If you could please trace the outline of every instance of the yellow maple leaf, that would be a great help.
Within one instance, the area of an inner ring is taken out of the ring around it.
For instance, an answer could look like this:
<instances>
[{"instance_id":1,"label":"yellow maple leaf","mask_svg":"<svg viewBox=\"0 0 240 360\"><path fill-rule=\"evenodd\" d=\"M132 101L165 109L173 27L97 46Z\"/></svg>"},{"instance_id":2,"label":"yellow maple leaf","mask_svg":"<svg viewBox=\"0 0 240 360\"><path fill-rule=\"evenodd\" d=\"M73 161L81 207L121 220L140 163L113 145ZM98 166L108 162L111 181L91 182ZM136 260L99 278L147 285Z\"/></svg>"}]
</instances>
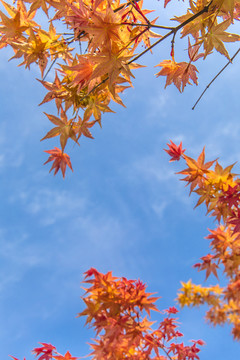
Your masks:
<instances>
[{"instance_id":1,"label":"yellow maple leaf","mask_svg":"<svg viewBox=\"0 0 240 360\"><path fill-rule=\"evenodd\" d=\"M231 19L228 19L220 23L209 28L209 29L206 35L202 38L204 46L205 53L204 58L215 48L218 52L227 57L228 61L230 58L228 53L223 43L224 42L235 42L240 40L240 36L239 35L226 32L225 31L231 24Z\"/></svg>"}]
</instances>

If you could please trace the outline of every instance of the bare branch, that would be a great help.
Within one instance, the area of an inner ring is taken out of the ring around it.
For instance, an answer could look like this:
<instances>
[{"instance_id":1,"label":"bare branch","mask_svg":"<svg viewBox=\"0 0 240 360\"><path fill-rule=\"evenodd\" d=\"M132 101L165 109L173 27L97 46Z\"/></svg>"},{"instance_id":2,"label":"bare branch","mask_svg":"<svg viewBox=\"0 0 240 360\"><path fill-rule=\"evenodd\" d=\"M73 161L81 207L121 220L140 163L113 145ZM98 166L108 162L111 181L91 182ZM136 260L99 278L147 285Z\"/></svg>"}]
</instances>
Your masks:
<instances>
[{"instance_id":1,"label":"bare branch","mask_svg":"<svg viewBox=\"0 0 240 360\"><path fill-rule=\"evenodd\" d=\"M232 64L232 62L237 55L240 51L240 48L239 48L228 62L217 74L210 82L206 87L197 100L192 108L192 110L194 110L196 106L203 96L207 90L211 85L217 78L227 67L230 64Z\"/></svg>"}]
</instances>

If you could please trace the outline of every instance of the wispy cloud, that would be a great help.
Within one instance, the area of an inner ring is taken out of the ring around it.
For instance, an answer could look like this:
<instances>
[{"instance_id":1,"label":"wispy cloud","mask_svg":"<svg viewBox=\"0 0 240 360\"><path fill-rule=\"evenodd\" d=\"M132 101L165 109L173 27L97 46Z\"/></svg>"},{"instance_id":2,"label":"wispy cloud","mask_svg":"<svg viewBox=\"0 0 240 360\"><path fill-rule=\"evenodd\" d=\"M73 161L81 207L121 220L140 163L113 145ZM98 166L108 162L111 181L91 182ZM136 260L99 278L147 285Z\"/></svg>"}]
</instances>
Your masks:
<instances>
[{"instance_id":1,"label":"wispy cloud","mask_svg":"<svg viewBox=\"0 0 240 360\"><path fill-rule=\"evenodd\" d=\"M0 236L0 252L1 264L0 287L0 292L2 297L7 286L13 283L20 281L23 275L31 268L39 265L43 263L44 259L41 255L41 247L33 242L31 244L29 241L29 234L25 232L16 229L12 232L2 229Z\"/></svg>"},{"instance_id":2,"label":"wispy cloud","mask_svg":"<svg viewBox=\"0 0 240 360\"><path fill-rule=\"evenodd\" d=\"M73 192L65 190L61 191L46 187L38 188L31 187L25 188L11 195L9 199L11 203L20 201L22 204L22 206L26 212L38 217L41 224L45 226L51 225L62 219L70 219L79 213L83 212L85 205L86 201L84 197L76 196Z\"/></svg>"}]
</instances>

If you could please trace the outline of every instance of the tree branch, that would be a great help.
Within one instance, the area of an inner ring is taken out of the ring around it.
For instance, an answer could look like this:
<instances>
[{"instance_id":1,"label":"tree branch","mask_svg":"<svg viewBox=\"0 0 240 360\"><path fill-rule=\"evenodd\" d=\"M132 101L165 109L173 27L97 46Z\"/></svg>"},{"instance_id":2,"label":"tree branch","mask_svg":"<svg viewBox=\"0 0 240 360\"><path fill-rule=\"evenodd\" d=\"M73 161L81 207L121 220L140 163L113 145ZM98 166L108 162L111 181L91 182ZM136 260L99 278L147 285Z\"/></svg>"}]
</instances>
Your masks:
<instances>
[{"instance_id":1,"label":"tree branch","mask_svg":"<svg viewBox=\"0 0 240 360\"><path fill-rule=\"evenodd\" d=\"M217 74L210 82L206 87L197 100L192 108L192 110L194 110L196 106L203 96L207 90L211 85L217 78L227 67L230 64L232 64L232 62L237 55L240 51L240 48L239 48L228 62Z\"/></svg>"},{"instance_id":2,"label":"tree branch","mask_svg":"<svg viewBox=\"0 0 240 360\"><path fill-rule=\"evenodd\" d=\"M166 34L160 39L158 40L142 52L127 63L128 64L129 64L135 61L143 55L149 51L154 47L171 35L174 34L175 34L183 27L201 15L206 12L208 12L210 6L213 0L211 0L208 5L207 5L201 10L185 21L174 28Z\"/></svg>"}]
</instances>

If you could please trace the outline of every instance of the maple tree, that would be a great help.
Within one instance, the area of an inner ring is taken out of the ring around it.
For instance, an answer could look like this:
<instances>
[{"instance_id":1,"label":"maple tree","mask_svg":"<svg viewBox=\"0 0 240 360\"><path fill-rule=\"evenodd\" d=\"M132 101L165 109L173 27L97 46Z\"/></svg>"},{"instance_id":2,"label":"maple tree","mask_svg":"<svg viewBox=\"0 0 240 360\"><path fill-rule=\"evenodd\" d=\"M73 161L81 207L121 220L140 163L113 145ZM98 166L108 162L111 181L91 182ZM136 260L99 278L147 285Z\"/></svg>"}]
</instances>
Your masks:
<instances>
[{"instance_id":1,"label":"maple tree","mask_svg":"<svg viewBox=\"0 0 240 360\"><path fill-rule=\"evenodd\" d=\"M92 129L96 123L102 128L102 113L114 111L109 107L112 101L124 106L120 96L127 88L132 87L133 71L143 66L135 62L146 53L165 40L170 38L169 59L161 59L156 67L161 69L156 73L157 77L166 77L165 87L174 84L181 93L187 85L198 84L196 61L205 59L214 51L220 52L230 63L237 53L231 59L224 43L240 41L240 35L228 32L236 20L240 20L240 2L223 0L189 0L189 8L185 14L173 18L175 26L163 26L158 16L150 20L152 11L145 9L143 0L121 1L117 0L16 0L10 4L1 0L4 11L0 11L0 48L11 47L14 53L11 59L19 59L28 70L34 64L38 65L41 77L39 81L47 91L40 105L55 101L57 115L45 114L53 126L41 140L59 137L60 147L44 151L50 155L45 164L52 162L51 170L56 174L60 169L64 178L67 166L73 171L69 155L65 151L69 139L78 144L82 135L93 140ZM194 265L197 270L206 272L206 280L212 273L219 282L213 286L194 285L191 281L183 282L178 294L178 302L181 307L207 304L209 308L206 314L207 320L214 325L231 323L233 338L240 341L240 179L232 171L233 165L223 168L216 159L205 163L205 148L196 160L186 155L181 142L178 146L171 141L165 150L171 157L170 161L185 160L187 168L178 173L185 176L182 180L190 186L190 193L195 192L199 197L196 207L205 202L208 214L215 217L220 225L207 236L210 241L211 252L201 258L201 262ZM96 333L95 343L91 344L93 359L129 359L190 360L199 359L199 346L204 345L202 340L192 341L191 346L178 342L183 335L178 329L178 323L174 316L178 311L174 306L162 311L165 316L158 326L154 326L150 318L150 311L159 311L155 304L157 298L146 292L146 285L139 281L113 277L111 272L102 274L93 268L85 273L85 283L89 285L83 298L86 308L78 315L87 317L86 323L91 325ZM77 360L68 350L63 356L52 344L41 343L32 351L38 360ZM176 61L175 42L177 32L187 41L188 61ZM226 275L227 284L220 287L219 274L220 269ZM47 29L37 22L40 13L49 23ZM46 78L54 69L55 75L53 82ZM170 0L165 0L165 8ZM146 48L141 51L142 43Z\"/></svg>"},{"instance_id":2,"label":"maple tree","mask_svg":"<svg viewBox=\"0 0 240 360\"><path fill-rule=\"evenodd\" d=\"M136 63L139 58L166 39L171 39L169 47L169 59L163 59L156 66L162 69L156 73L157 77L166 76L166 86L173 83L181 93L187 84L198 84L196 62L201 58L205 58L215 50L232 62L224 43L240 41L240 35L225 31L240 17L240 6L238 1L214 0L205 0L189 1L189 9L181 16L175 16L172 20L179 25L161 26L161 16L150 19L151 10L145 9L143 0L132 0L126 1L114 0L16 0L10 4L2 0L0 1L6 12L0 11L0 48L11 47L14 53L11 59L19 59L26 68L30 69L32 64L37 64L41 74L40 82L48 91L40 105L55 100L58 116L45 114L55 126L41 139L44 140L59 136L61 147L46 151L51 155L46 163L53 161L51 169L56 174L60 169L65 177L66 166L72 167L69 156L64 152L69 139L79 145L79 139L82 135L92 139L93 137L89 129L97 123L102 127L102 113L113 112L109 106L111 101L124 105L120 97L121 92L132 86L133 75L132 71L143 66ZM175 61L175 39L178 32L187 40L189 61ZM55 68L55 79L51 81L46 79L49 72ZM39 13L41 16L43 26L36 21ZM50 25L44 28L46 22L44 16ZM143 43L145 50L139 50ZM165 0L165 8L170 0Z\"/></svg>"},{"instance_id":3,"label":"maple tree","mask_svg":"<svg viewBox=\"0 0 240 360\"><path fill-rule=\"evenodd\" d=\"M146 293L146 285L139 280L129 280L125 278L119 278L112 276L112 273L102 274L92 267L85 274L85 278L84 283L89 285L83 297L86 308L77 316L87 316L86 323L93 327L96 333L95 343L91 344L92 351L90 355L94 360L106 359L119 360L123 359L142 360L146 359L159 360L175 359L184 360L198 360L199 347L204 345L203 340L191 340L192 345L185 345L178 341L183 335L178 329L178 322L173 316L179 311L173 306L160 312L165 316L156 329L153 329L153 322L149 320L150 311L159 311L155 304L157 297L153 297L151 293ZM36 356L38 360L77 360L77 357L73 357L69 351L62 355L58 353L56 347L51 344L41 343L41 347L33 349L32 353ZM14 360L18 359L12 356Z\"/></svg>"},{"instance_id":4,"label":"maple tree","mask_svg":"<svg viewBox=\"0 0 240 360\"><path fill-rule=\"evenodd\" d=\"M182 307L187 306L197 306L206 304L210 307L206 314L207 321L214 325L227 323L232 325L232 334L235 339L240 340L240 228L240 178L232 171L234 164L230 165L225 168L222 167L217 160L205 162L205 149L203 149L197 160L186 155L182 149L182 144L176 146L172 141L165 150L171 157L171 161L178 161L182 158L186 163L188 167L177 174L186 175L182 180L186 182L190 187L190 193L195 192L199 197L196 207L205 202L207 213L215 218L219 225L215 230L209 230L210 234L206 237L210 242L211 252L201 258L201 261L193 266L199 271L206 271L206 279L212 274L217 278L218 283L213 286L194 285L190 279L187 283L182 282L182 287L179 291L178 296L178 302ZM219 271L223 271L228 283L221 287L218 275Z\"/></svg>"}]
</instances>

